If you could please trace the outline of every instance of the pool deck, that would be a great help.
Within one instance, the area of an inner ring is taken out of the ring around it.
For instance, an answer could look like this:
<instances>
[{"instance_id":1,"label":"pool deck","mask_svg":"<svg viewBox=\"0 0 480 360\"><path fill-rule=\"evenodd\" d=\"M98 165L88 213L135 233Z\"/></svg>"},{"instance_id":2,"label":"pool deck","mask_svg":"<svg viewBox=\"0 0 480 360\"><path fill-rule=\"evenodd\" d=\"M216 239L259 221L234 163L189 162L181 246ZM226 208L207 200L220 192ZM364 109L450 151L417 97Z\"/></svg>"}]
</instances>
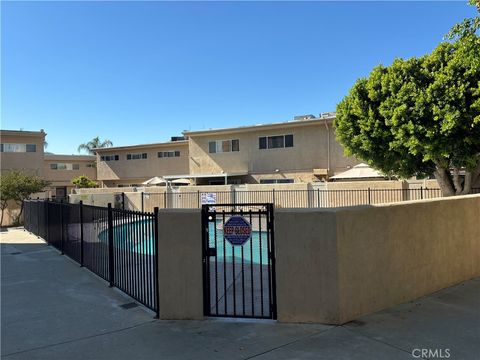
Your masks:
<instances>
[{"instance_id":1,"label":"pool deck","mask_svg":"<svg viewBox=\"0 0 480 360\"><path fill-rule=\"evenodd\" d=\"M133 303L130 298L114 288L109 288L105 282L32 235L20 229L12 229L1 234L1 359L83 359L267 359L415 359L411 352L415 349L442 349L444 357L447 348L451 359L476 359L480 353L480 278L474 279L412 302L406 303L359 319L343 326L296 324L282 324L271 321L239 321L210 319L205 321L169 321L153 320L153 313L140 306L125 308L120 305Z\"/></svg>"}]
</instances>

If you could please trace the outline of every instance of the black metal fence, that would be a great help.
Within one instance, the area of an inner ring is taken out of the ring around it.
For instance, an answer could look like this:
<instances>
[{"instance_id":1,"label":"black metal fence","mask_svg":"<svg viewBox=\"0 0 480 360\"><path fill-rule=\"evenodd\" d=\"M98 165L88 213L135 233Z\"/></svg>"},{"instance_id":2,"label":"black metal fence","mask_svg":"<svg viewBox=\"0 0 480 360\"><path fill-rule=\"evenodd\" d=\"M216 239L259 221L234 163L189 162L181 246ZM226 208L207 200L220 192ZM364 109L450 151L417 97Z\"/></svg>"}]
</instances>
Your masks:
<instances>
[{"instance_id":1,"label":"black metal fence","mask_svg":"<svg viewBox=\"0 0 480 360\"><path fill-rule=\"evenodd\" d=\"M45 200L26 200L24 204L24 225L25 229L44 239L50 244L75 261L109 282L109 286L115 286L142 304L156 312L157 317L159 312L157 271L158 267L158 207L151 213L124 210L112 208L110 204L107 208L80 204L74 204Z\"/></svg>"},{"instance_id":2,"label":"black metal fence","mask_svg":"<svg viewBox=\"0 0 480 360\"><path fill-rule=\"evenodd\" d=\"M273 211L273 204L228 204L220 205L204 205L202 209L203 245L203 254L204 312L205 316L228 317L242 317L276 319L275 244L274 240Z\"/></svg>"}]
</instances>

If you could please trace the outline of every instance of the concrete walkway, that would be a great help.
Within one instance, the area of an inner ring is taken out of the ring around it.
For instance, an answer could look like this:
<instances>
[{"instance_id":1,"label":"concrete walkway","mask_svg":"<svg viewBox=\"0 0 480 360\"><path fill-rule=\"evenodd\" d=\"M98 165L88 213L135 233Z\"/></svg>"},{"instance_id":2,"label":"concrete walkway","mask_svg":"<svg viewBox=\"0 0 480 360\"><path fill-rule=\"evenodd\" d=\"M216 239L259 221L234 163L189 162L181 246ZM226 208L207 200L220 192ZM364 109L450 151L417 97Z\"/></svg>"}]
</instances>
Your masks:
<instances>
[{"instance_id":1,"label":"concrete walkway","mask_svg":"<svg viewBox=\"0 0 480 360\"><path fill-rule=\"evenodd\" d=\"M25 231L16 229L1 234L1 357L8 360L25 359L116 359L252 359L413 359L421 355L420 349L438 350L450 359L478 359L480 352L480 279L475 279L447 289L427 297L367 316L343 326L284 324L272 322L217 320L195 321L160 321L152 319L154 314L141 307L121 307L132 303L131 299L117 290L108 287L105 282Z\"/></svg>"}]
</instances>

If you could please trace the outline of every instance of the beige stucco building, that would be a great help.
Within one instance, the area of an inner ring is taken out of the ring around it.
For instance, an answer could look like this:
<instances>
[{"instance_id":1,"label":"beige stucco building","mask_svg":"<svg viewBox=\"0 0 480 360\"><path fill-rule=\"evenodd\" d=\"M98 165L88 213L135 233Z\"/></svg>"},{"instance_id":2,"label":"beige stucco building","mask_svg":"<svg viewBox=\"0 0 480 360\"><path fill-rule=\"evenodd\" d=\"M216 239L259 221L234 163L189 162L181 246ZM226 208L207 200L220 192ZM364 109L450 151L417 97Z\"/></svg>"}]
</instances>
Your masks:
<instances>
[{"instance_id":1,"label":"beige stucco building","mask_svg":"<svg viewBox=\"0 0 480 360\"><path fill-rule=\"evenodd\" d=\"M318 117L311 115L295 117L295 120L270 124L201 131L185 131L180 140L162 143L115 147L97 149L97 176L103 187L140 186L145 181L156 176L171 181L181 178L191 179L191 184L202 185L239 184L248 183L252 184L307 183L328 179L328 177L349 169L358 162L354 157L345 157L342 146L336 141L332 124L335 114L328 113Z\"/></svg>"},{"instance_id":2,"label":"beige stucco building","mask_svg":"<svg viewBox=\"0 0 480 360\"><path fill-rule=\"evenodd\" d=\"M230 183L306 183L318 181L346 170L359 162L354 157L346 157L340 144L336 141L332 123L334 118L334 114L327 114L316 118L311 115L295 117L295 120L270 124L201 131L188 131L183 133L190 138L189 149L189 168L191 176L198 177L197 184L219 183L222 179L209 178L208 175L227 175Z\"/></svg>"},{"instance_id":3,"label":"beige stucco building","mask_svg":"<svg viewBox=\"0 0 480 360\"><path fill-rule=\"evenodd\" d=\"M0 167L1 171L16 170L22 170L38 176L43 177L44 166L43 168L44 147L46 133L42 130L36 131L0 130L0 151L1 155L0 162Z\"/></svg>"},{"instance_id":4,"label":"beige stucco building","mask_svg":"<svg viewBox=\"0 0 480 360\"><path fill-rule=\"evenodd\" d=\"M189 141L180 139L180 140L161 143L103 148L96 149L97 153L97 178L102 186L111 187L140 186L145 181L156 176L160 177L164 176L189 173L189 163L188 159L189 145Z\"/></svg>"},{"instance_id":5,"label":"beige stucco building","mask_svg":"<svg viewBox=\"0 0 480 360\"><path fill-rule=\"evenodd\" d=\"M96 180L96 165L95 163L96 157L87 155L61 155L46 153L45 152L43 164L43 177L51 183L49 196L64 197L71 192L71 190L74 186L72 183L72 179L82 175L84 175L93 180Z\"/></svg>"},{"instance_id":6,"label":"beige stucco building","mask_svg":"<svg viewBox=\"0 0 480 360\"><path fill-rule=\"evenodd\" d=\"M21 170L38 176L52 183L43 196L50 196L63 197L70 193L73 186L72 179L81 175L87 175L91 180L96 180L95 156L81 155L58 155L44 152L44 147L46 134L43 130L37 131L0 130L0 169L2 172L12 170Z\"/></svg>"}]
</instances>

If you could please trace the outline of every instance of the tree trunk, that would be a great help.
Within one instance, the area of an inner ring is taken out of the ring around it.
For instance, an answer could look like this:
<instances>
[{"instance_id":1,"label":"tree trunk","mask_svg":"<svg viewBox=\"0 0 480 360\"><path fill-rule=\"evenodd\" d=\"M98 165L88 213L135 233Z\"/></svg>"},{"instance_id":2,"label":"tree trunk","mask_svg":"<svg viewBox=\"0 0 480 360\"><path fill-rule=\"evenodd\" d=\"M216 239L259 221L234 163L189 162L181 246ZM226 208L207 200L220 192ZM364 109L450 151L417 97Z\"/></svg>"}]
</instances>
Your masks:
<instances>
[{"instance_id":1,"label":"tree trunk","mask_svg":"<svg viewBox=\"0 0 480 360\"><path fill-rule=\"evenodd\" d=\"M460 169L457 167L456 166L453 170L453 182L455 193L455 195L459 195L462 193L463 189L463 187L462 182L460 178Z\"/></svg>"},{"instance_id":2,"label":"tree trunk","mask_svg":"<svg viewBox=\"0 0 480 360\"><path fill-rule=\"evenodd\" d=\"M444 196L464 195L472 193L472 186L480 177L480 160L473 169L466 169L465 174L465 178L463 184L460 175L460 168L453 168L453 176L448 169L442 167L437 164L437 168L434 173L443 195Z\"/></svg>"},{"instance_id":3,"label":"tree trunk","mask_svg":"<svg viewBox=\"0 0 480 360\"><path fill-rule=\"evenodd\" d=\"M2 202L1 211L2 211L0 221L0 226L3 226L4 213L5 213L7 206L8 205L4 206L4 205Z\"/></svg>"},{"instance_id":4,"label":"tree trunk","mask_svg":"<svg viewBox=\"0 0 480 360\"><path fill-rule=\"evenodd\" d=\"M437 165L437 169L434 172L435 178L436 178L441 190L444 197L450 196L454 196L455 195L455 191L453 181L451 176L448 170L444 168L442 168Z\"/></svg>"},{"instance_id":5,"label":"tree trunk","mask_svg":"<svg viewBox=\"0 0 480 360\"><path fill-rule=\"evenodd\" d=\"M23 211L23 207L24 203L23 201L19 204L20 206L20 211L17 217L16 216L16 221L20 226L20 222Z\"/></svg>"}]
</instances>

